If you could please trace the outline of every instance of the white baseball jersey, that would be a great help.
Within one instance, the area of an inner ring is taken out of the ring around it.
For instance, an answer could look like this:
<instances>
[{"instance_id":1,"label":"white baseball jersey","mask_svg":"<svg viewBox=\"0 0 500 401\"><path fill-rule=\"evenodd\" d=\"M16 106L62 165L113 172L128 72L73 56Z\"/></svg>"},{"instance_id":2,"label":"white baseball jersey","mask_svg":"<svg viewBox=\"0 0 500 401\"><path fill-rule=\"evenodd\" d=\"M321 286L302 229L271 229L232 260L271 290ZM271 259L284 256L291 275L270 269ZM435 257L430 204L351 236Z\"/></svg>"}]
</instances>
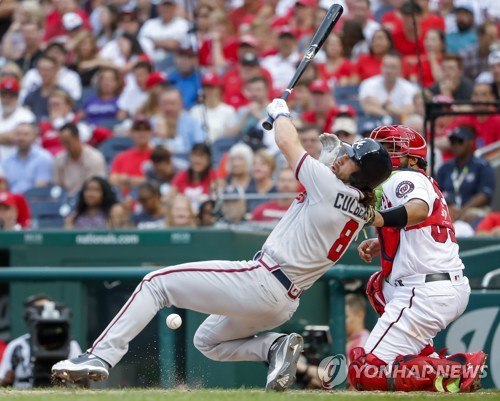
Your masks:
<instances>
[{"instance_id":1,"label":"white baseball jersey","mask_svg":"<svg viewBox=\"0 0 500 401\"><path fill-rule=\"evenodd\" d=\"M379 239L382 247L381 258L385 276L391 274L391 281L417 274L428 274L454 271L465 268L458 254L458 248L453 227L445 200L435 183L423 173L415 170L402 169L388 179L382 186L383 191L382 198L381 210L402 205L413 199L420 199L426 202L429 207L428 217L424 223L403 229L383 228L383 239Z\"/></svg>"},{"instance_id":2,"label":"white baseball jersey","mask_svg":"<svg viewBox=\"0 0 500 401\"><path fill-rule=\"evenodd\" d=\"M295 284L304 290L308 289L326 270L339 260L365 224L367 211L359 202L363 195L358 189L345 184L334 175L330 168L304 153L295 169L296 177L306 189L292 204L285 215L274 229L263 246L264 253L275 261Z\"/></svg>"}]
</instances>

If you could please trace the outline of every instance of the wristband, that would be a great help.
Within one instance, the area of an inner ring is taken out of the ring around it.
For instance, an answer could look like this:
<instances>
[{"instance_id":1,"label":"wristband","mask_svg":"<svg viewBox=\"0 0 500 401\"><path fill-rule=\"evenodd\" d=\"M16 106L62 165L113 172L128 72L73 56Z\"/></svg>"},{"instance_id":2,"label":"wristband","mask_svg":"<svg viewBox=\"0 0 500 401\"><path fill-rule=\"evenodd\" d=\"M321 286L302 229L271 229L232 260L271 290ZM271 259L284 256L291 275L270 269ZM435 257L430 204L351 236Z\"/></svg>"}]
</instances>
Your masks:
<instances>
[{"instance_id":1,"label":"wristband","mask_svg":"<svg viewBox=\"0 0 500 401\"><path fill-rule=\"evenodd\" d=\"M379 212L382 216L384 220L383 226L386 227L403 228L407 225L408 221L408 216L407 211L404 205L399 206L395 207L385 210Z\"/></svg>"},{"instance_id":2,"label":"wristband","mask_svg":"<svg viewBox=\"0 0 500 401\"><path fill-rule=\"evenodd\" d=\"M280 116L284 116L288 118L290 118L290 114L288 113L280 113L273 119L277 120Z\"/></svg>"}]
</instances>

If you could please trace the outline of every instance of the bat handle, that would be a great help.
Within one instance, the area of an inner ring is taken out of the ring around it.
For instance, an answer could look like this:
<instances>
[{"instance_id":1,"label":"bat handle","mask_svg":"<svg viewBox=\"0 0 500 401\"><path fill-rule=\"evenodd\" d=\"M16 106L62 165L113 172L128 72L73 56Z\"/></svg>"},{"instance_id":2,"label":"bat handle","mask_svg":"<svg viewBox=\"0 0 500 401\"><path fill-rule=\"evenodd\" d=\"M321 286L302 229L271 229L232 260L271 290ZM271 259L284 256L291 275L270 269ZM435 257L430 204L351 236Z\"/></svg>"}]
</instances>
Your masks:
<instances>
[{"instance_id":1,"label":"bat handle","mask_svg":"<svg viewBox=\"0 0 500 401\"><path fill-rule=\"evenodd\" d=\"M269 131L273 128L274 120L271 116L267 116L269 117L262 123L262 127L266 130ZM292 90L290 89L286 89L283 93L281 97L281 99L285 100L286 101L290 94Z\"/></svg>"}]
</instances>

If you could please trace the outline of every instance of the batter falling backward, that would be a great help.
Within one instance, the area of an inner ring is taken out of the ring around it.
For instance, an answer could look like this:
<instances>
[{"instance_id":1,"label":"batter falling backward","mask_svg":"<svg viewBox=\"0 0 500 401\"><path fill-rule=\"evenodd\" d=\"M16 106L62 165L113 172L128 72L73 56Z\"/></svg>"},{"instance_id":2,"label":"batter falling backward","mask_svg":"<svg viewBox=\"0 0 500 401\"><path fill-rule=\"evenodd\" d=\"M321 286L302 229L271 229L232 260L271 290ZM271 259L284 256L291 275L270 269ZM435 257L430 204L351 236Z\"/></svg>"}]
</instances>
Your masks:
<instances>
[{"instance_id":1,"label":"batter falling backward","mask_svg":"<svg viewBox=\"0 0 500 401\"><path fill-rule=\"evenodd\" d=\"M267 108L269 115L275 119L275 141L298 179L306 189L292 204L285 215L269 236L260 252L251 261L213 261L190 263L168 267L147 274L123 307L87 352L79 357L56 363L52 369L54 377L74 383L87 378L97 381L107 379L109 369L117 364L127 352L129 343L153 318L161 308L174 306L211 315L200 326L194 335L194 346L208 358L219 361L267 361L269 365L266 389L279 391L288 388L295 380L296 364L303 346L302 338L297 334L266 332L288 321L299 306L299 296L306 290L341 257L362 228L374 218L374 189L390 175L392 166L388 152L374 140L366 139L349 145L339 146L339 140L334 136L325 136L322 160L326 165L310 157L301 146L297 132L289 118L290 114L285 101L276 98Z\"/></svg>"},{"instance_id":2,"label":"batter falling backward","mask_svg":"<svg viewBox=\"0 0 500 401\"><path fill-rule=\"evenodd\" d=\"M375 129L369 137L386 147L391 156L394 170L389 179L381 185L380 196L384 227L378 229L378 238L363 241L358 248L360 258L370 263L374 255L381 254L382 269L370 278L367 288L367 294L372 305L380 316L364 347L353 349L350 356L349 379L351 385L359 390L378 390L464 392L476 391L480 386L480 379L486 355L482 352L456 354L445 357L436 353L432 346L432 340L438 333L463 313L469 300L470 288L468 280L463 274L464 266L458 255L458 246L446 203L435 181L425 174L427 145L422 136L410 128L403 126L383 126ZM377 214L374 225L380 227Z\"/></svg>"}]
</instances>

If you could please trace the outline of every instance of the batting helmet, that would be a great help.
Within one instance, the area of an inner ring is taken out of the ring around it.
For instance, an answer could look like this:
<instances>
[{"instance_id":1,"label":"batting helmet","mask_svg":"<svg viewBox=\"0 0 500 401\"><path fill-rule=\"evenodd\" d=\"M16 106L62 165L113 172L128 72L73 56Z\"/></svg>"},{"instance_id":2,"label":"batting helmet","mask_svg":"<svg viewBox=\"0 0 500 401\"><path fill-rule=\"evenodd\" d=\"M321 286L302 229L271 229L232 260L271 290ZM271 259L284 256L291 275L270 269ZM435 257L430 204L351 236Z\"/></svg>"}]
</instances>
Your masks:
<instances>
[{"instance_id":1,"label":"batting helmet","mask_svg":"<svg viewBox=\"0 0 500 401\"><path fill-rule=\"evenodd\" d=\"M367 188L374 189L386 180L390 176L392 169L391 159L386 149L382 145L371 139L367 138L356 141L352 146L343 142L343 146L347 154L356 164L360 166L360 170L350 175L350 184L360 189Z\"/></svg>"},{"instance_id":2,"label":"batting helmet","mask_svg":"<svg viewBox=\"0 0 500 401\"><path fill-rule=\"evenodd\" d=\"M412 156L425 159L427 154L427 145L425 139L416 131L409 127L402 125L390 125L388 126L381 126L374 129L370 135L370 138L385 145L391 157L392 161L393 167L397 168L400 164L400 157Z\"/></svg>"}]
</instances>

